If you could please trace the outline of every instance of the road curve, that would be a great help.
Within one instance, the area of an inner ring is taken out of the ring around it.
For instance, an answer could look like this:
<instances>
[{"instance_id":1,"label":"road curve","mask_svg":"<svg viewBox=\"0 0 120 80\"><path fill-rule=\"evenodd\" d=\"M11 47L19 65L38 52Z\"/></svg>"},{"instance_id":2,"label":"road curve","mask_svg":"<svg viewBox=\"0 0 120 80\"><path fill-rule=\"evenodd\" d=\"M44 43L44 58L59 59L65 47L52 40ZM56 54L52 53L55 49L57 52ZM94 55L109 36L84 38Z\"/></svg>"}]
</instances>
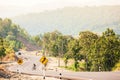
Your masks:
<instances>
[{"instance_id":1,"label":"road curve","mask_svg":"<svg viewBox=\"0 0 120 80\"><path fill-rule=\"evenodd\" d=\"M62 74L61 77L64 78L68 78L70 80L120 80L120 72L73 72L69 71L69 73L67 70L67 72L63 70L64 71L59 72L61 71L50 70L46 70L46 72L45 70L46 76L51 77L60 77L59 73L60 75L60 73ZM18 69L21 73L23 73L37 75L43 75L43 69L42 71L43 67L42 64L39 62L40 56L28 55L26 54L21 57L24 59L24 63L22 65L18 65L16 62L16 65L14 65L8 68L10 71L17 72ZM32 69L34 62L37 66L36 70L34 70ZM51 62L50 64L52 64Z\"/></svg>"}]
</instances>

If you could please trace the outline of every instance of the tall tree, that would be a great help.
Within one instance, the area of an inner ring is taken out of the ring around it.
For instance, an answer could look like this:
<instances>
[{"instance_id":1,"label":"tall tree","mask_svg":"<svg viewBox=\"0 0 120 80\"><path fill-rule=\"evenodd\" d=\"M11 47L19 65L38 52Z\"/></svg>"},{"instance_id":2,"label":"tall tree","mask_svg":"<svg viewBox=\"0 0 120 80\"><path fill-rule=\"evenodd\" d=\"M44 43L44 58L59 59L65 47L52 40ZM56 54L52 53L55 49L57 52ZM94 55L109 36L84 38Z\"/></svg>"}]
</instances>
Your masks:
<instances>
[{"instance_id":1,"label":"tall tree","mask_svg":"<svg viewBox=\"0 0 120 80\"><path fill-rule=\"evenodd\" d=\"M93 33L89 31L83 31L85 32L80 32L79 37L79 41L82 47L81 52L84 56L84 57L86 64L85 70L86 68L86 70L90 70L90 66L89 68L90 64L90 61L88 60L91 52L91 48L90 50L91 47L95 42L98 38L98 35Z\"/></svg>"},{"instance_id":2,"label":"tall tree","mask_svg":"<svg viewBox=\"0 0 120 80\"><path fill-rule=\"evenodd\" d=\"M79 61L81 57L80 58L81 54L80 53L81 47L78 40L76 39L72 40L71 40L68 45L68 50L67 55L68 53L70 57L74 59L74 64L75 70L78 70L79 66L79 62L77 61Z\"/></svg>"},{"instance_id":3,"label":"tall tree","mask_svg":"<svg viewBox=\"0 0 120 80\"><path fill-rule=\"evenodd\" d=\"M90 56L95 58L91 58L91 63L92 63L91 67L91 71L99 71L100 67L102 69L100 70L109 71L110 71L120 59L119 60L120 54L120 49L119 51L120 45L119 38L117 37L112 29L107 29L103 34L94 44L91 49L93 50L91 50L92 52L91 51L92 55Z\"/></svg>"},{"instance_id":4,"label":"tall tree","mask_svg":"<svg viewBox=\"0 0 120 80\"><path fill-rule=\"evenodd\" d=\"M120 59L120 44L118 36L116 36L115 32L111 29L108 28L105 32L104 32L102 37L105 38L105 39L107 43L106 42L106 46L105 50L106 48L104 56L105 57L104 64L104 70L109 70L110 71L111 70L114 65L115 67L116 61L117 63Z\"/></svg>"}]
</instances>

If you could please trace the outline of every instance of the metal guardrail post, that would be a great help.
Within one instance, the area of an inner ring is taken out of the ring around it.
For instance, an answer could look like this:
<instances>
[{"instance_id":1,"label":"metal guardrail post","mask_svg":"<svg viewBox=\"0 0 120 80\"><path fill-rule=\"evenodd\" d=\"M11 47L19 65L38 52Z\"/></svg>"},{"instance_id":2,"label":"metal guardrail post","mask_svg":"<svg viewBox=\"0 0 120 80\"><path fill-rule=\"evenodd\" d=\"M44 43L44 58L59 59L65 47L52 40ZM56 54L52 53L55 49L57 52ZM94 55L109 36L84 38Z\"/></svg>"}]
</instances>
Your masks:
<instances>
[{"instance_id":1,"label":"metal guardrail post","mask_svg":"<svg viewBox=\"0 0 120 80\"><path fill-rule=\"evenodd\" d=\"M61 78L62 74L61 72L59 75L59 79L62 79L62 76Z\"/></svg>"}]
</instances>

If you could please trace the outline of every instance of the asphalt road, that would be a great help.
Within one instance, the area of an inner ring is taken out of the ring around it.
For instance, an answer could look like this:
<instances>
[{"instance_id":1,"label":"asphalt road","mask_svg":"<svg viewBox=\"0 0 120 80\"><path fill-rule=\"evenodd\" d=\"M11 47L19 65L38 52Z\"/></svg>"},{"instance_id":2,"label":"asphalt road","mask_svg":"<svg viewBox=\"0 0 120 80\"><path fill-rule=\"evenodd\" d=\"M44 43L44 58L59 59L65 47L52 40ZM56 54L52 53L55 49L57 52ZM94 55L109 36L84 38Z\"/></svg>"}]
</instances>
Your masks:
<instances>
[{"instance_id":1,"label":"asphalt road","mask_svg":"<svg viewBox=\"0 0 120 80\"><path fill-rule=\"evenodd\" d=\"M67 78L75 80L120 80L120 72L77 72L65 71L61 69L61 70L56 71L54 70L46 70L45 72L46 76L57 77L61 76L59 75L60 73L63 75L60 75L64 78ZM43 75L44 71L43 70L43 65L39 62L40 56L31 55L23 54L19 57L22 57L24 61L22 65L18 65L16 62L16 65L9 67L9 70L12 71L17 72L18 70L23 73L25 73L37 75ZM36 70L33 70L33 64L34 64L38 65L36 66ZM49 63L47 64L52 64L50 61L50 60L48 57ZM28 53L27 51L26 53Z\"/></svg>"}]
</instances>

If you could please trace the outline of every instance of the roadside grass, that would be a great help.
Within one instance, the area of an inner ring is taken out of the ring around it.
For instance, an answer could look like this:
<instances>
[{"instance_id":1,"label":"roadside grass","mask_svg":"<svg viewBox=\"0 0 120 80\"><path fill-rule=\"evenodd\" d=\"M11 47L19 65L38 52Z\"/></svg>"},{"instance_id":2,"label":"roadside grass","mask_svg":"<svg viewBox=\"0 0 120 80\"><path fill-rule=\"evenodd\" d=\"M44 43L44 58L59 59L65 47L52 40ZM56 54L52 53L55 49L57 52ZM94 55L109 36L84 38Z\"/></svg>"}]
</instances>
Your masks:
<instances>
[{"instance_id":1,"label":"roadside grass","mask_svg":"<svg viewBox=\"0 0 120 80\"><path fill-rule=\"evenodd\" d=\"M112 71L120 71L120 60L112 69Z\"/></svg>"},{"instance_id":2,"label":"roadside grass","mask_svg":"<svg viewBox=\"0 0 120 80\"><path fill-rule=\"evenodd\" d=\"M60 67L65 69L68 70L77 72L78 71L85 71L85 62L79 62L79 66L77 70L74 66L74 63L71 65L64 67L66 66L60 66Z\"/></svg>"}]
</instances>

